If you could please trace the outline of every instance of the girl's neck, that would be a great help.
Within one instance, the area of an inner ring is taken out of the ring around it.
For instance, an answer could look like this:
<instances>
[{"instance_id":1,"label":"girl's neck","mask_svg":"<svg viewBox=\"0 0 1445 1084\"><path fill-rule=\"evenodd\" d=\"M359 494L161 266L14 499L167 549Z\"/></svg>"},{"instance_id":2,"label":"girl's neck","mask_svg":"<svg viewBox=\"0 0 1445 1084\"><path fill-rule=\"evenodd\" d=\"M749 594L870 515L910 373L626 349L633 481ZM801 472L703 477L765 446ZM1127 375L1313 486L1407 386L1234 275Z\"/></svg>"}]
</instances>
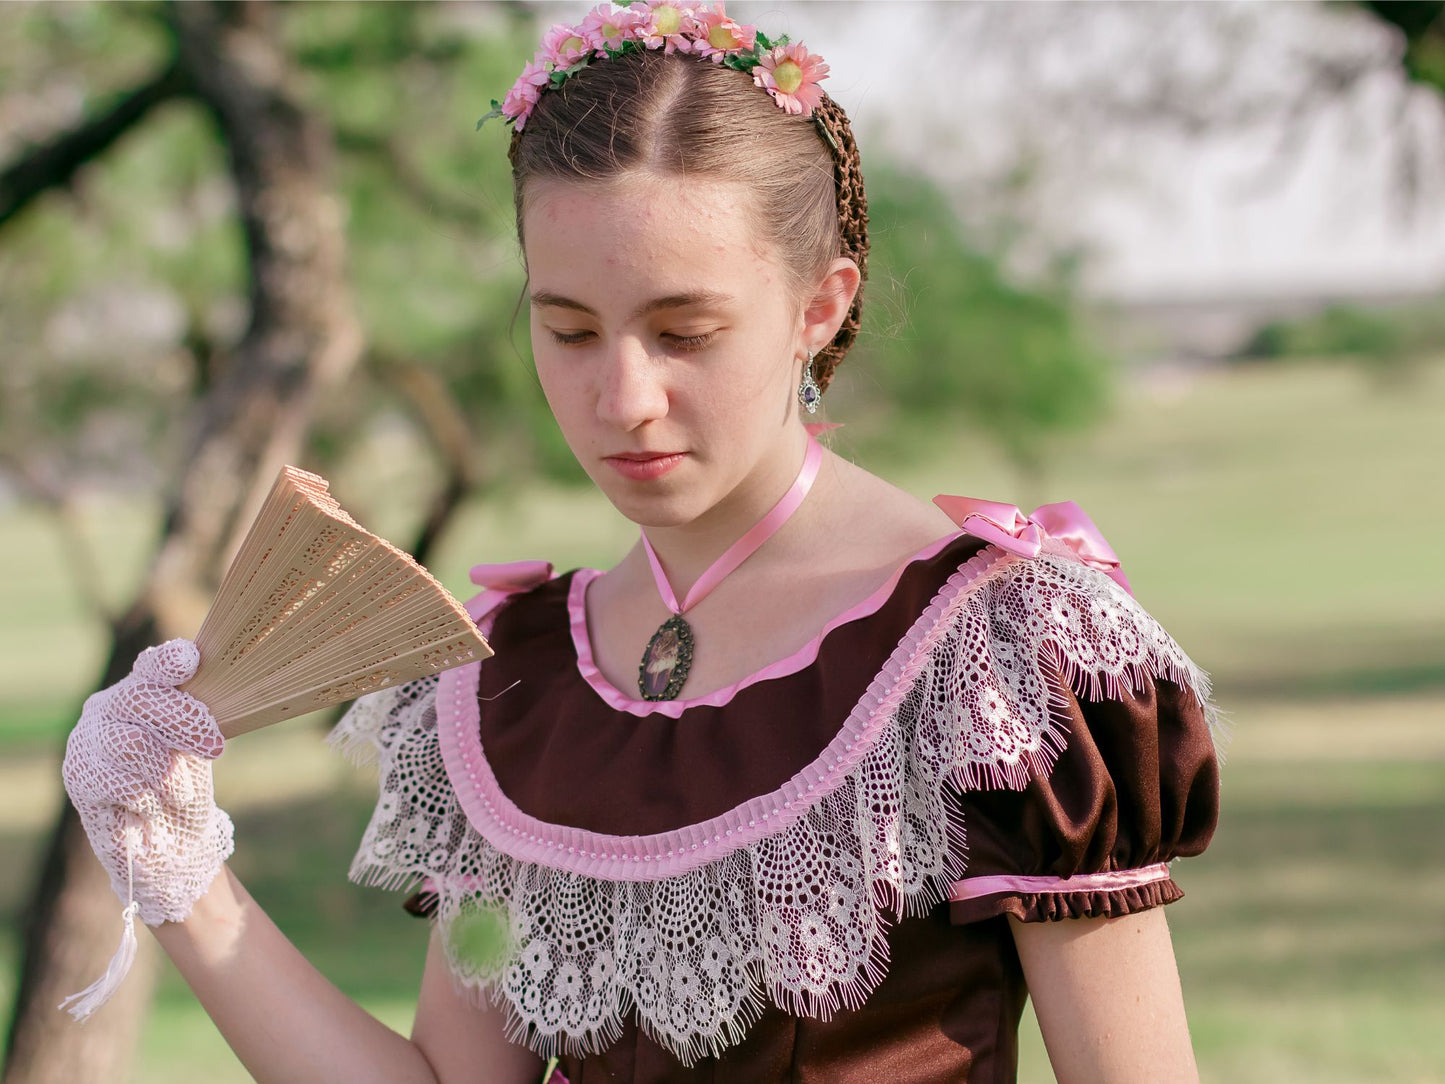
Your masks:
<instances>
[{"instance_id":1,"label":"girl's neck","mask_svg":"<svg viewBox=\"0 0 1445 1084\"><path fill-rule=\"evenodd\" d=\"M802 467L809 437L800 431L785 454L768 458L729 495L703 515L687 523L674 526L646 528L647 538L662 564L678 599L682 599L695 581L721 555L765 516L792 487ZM779 544L805 530L811 505L817 505L824 480L820 478L802 504L761 549L776 552L786 547ZM651 575L640 541L628 560L640 559L642 569Z\"/></svg>"}]
</instances>

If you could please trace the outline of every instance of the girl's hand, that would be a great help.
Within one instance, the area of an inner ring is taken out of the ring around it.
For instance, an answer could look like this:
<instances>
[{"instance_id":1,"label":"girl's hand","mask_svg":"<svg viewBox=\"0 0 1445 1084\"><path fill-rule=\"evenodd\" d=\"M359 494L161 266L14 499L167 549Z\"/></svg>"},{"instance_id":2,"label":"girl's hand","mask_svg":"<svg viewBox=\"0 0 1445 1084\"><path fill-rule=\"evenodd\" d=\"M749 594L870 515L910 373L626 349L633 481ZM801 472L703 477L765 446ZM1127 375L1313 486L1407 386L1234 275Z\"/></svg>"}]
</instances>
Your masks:
<instances>
[{"instance_id":1,"label":"girl's hand","mask_svg":"<svg viewBox=\"0 0 1445 1084\"><path fill-rule=\"evenodd\" d=\"M224 749L224 738L206 704L176 688L194 674L201 658L194 642L177 638L140 653L129 676L86 699L80 719L69 736L62 771L65 788L118 897L136 902L140 919L148 925L185 920L196 900L205 893L233 850L233 826L229 816L214 805L211 763Z\"/></svg>"}]
</instances>

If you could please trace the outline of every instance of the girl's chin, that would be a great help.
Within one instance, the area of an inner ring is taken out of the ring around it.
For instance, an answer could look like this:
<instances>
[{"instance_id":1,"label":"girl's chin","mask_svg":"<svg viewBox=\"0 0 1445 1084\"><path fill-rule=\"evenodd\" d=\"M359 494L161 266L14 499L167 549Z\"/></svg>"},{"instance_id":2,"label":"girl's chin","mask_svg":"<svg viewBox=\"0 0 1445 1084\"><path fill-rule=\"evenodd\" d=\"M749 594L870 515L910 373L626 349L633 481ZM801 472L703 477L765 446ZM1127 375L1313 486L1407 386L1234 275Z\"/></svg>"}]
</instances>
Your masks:
<instances>
[{"instance_id":1,"label":"girl's chin","mask_svg":"<svg viewBox=\"0 0 1445 1084\"><path fill-rule=\"evenodd\" d=\"M614 507L625 517L641 527L666 528L682 526L694 521L704 511L684 494L674 494L668 497L659 495L651 499L640 499L636 494L628 495L620 494L614 491L607 494Z\"/></svg>"},{"instance_id":2,"label":"girl's chin","mask_svg":"<svg viewBox=\"0 0 1445 1084\"><path fill-rule=\"evenodd\" d=\"M692 522L707 512L709 505L700 486L681 484L672 476L652 482L632 482L614 474L603 484L599 479L599 487L620 514L642 527L668 528L682 526Z\"/></svg>"}]
</instances>

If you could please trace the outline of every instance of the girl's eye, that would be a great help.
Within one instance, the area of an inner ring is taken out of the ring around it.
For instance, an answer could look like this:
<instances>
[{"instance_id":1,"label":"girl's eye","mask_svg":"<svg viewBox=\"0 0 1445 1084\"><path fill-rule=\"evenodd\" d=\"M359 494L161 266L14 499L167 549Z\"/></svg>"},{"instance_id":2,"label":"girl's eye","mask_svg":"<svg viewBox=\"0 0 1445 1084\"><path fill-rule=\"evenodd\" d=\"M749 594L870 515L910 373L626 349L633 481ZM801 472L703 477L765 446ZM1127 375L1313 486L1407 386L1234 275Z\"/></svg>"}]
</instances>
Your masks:
<instances>
[{"instance_id":1,"label":"girl's eye","mask_svg":"<svg viewBox=\"0 0 1445 1084\"><path fill-rule=\"evenodd\" d=\"M662 337L670 342L674 347L687 351L699 350L708 346L716 337L717 331L713 330L697 334L687 335L664 333ZM561 345L582 345L594 337L594 333L588 330L570 331L561 331L549 328L548 331L555 342Z\"/></svg>"},{"instance_id":2,"label":"girl's eye","mask_svg":"<svg viewBox=\"0 0 1445 1084\"><path fill-rule=\"evenodd\" d=\"M713 341L717 334L716 330L692 335L684 335L670 334L664 335L676 346L684 350L699 350L705 348Z\"/></svg>"}]
</instances>

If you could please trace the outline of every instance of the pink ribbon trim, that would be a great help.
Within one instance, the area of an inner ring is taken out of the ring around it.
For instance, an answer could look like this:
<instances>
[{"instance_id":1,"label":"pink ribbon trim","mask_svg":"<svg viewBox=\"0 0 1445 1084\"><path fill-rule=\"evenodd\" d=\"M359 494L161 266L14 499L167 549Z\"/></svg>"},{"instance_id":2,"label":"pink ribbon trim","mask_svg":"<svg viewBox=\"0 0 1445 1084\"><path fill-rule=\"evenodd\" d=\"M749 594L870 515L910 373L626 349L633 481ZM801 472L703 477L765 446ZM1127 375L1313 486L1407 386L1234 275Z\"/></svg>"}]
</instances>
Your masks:
<instances>
[{"instance_id":1,"label":"pink ribbon trim","mask_svg":"<svg viewBox=\"0 0 1445 1084\"><path fill-rule=\"evenodd\" d=\"M511 563L474 565L470 570L470 580L485 589L467 601L465 607L474 622L480 623L495 610L511 595L525 591L548 581L554 576L553 566L549 561L525 560Z\"/></svg>"},{"instance_id":2,"label":"pink ribbon trim","mask_svg":"<svg viewBox=\"0 0 1445 1084\"><path fill-rule=\"evenodd\" d=\"M1058 539L1072 549L1082 563L1104 571L1132 595L1132 589L1122 569L1120 560L1093 521L1071 500L1040 505L1027 517L1017 506L963 496L939 495L933 499L963 530L987 541L1010 553L1030 559L1038 558L1046 538Z\"/></svg>"},{"instance_id":3,"label":"pink ribbon trim","mask_svg":"<svg viewBox=\"0 0 1445 1084\"><path fill-rule=\"evenodd\" d=\"M962 901L1005 893L1030 894L1111 891L1142 886L1170 878L1168 862L1163 862L1136 869L1106 871L1069 877L995 875L969 878L953 882L950 886L948 897L949 901Z\"/></svg>"},{"instance_id":4,"label":"pink ribbon trim","mask_svg":"<svg viewBox=\"0 0 1445 1084\"><path fill-rule=\"evenodd\" d=\"M951 618L990 571L1006 558L1000 551L982 548L955 571L898 645L826 749L777 790L751 799L710 820L651 835L635 836L611 835L543 821L524 813L505 795L495 777L480 741L480 660L441 673L437 689L438 738L444 767L466 818L493 847L518 860L593 877L623 881L654 881L699 868L788 827L839 786L891 725L938 642L949 632ZM491 618L479 625L484 636L491 634Z\"/></svg>"},{"instance_id":5,"label":"pink ribbon trim","mask_svg":"<svg viewBox=\"0 0 1445 1084\"><path fill-rule=\"evenodd\" d=\"M658 557L644 530L641 539L658 589L664 603L673 614L682 614L696 606L725 578L767 541L801 505L816 478L823 456L822 447L810 433L803 463L791 487L760 520L736 541L703 572L679 604Z\"/></svg>"},{"instance_id":6,"label":"pink ribbon trim","mask_svg":"<svg viewBox=\"0 0 1445 1084\"><path fill-rule=\"evenodd\" d=\"M790 675L810 665L816 660L824 640L835 628L875 613L891 598L899 580L908 567L917 561L931 559L962 535L960 531L937 540L916 553L868 598L831 619L815 637L792 654L747 675L736 682L704 696L663 701L648 701L627 695L609 682L596 665L587 627L585 601L588 585L601 574L598 570L580 569L574 575L569 594L571 633L579 672L593 690L612 708L638 716L660 714L677 719L688 709L697 706L721 706L731 701L739 691L757 682Z\"/></svg>"}]
</instances>

